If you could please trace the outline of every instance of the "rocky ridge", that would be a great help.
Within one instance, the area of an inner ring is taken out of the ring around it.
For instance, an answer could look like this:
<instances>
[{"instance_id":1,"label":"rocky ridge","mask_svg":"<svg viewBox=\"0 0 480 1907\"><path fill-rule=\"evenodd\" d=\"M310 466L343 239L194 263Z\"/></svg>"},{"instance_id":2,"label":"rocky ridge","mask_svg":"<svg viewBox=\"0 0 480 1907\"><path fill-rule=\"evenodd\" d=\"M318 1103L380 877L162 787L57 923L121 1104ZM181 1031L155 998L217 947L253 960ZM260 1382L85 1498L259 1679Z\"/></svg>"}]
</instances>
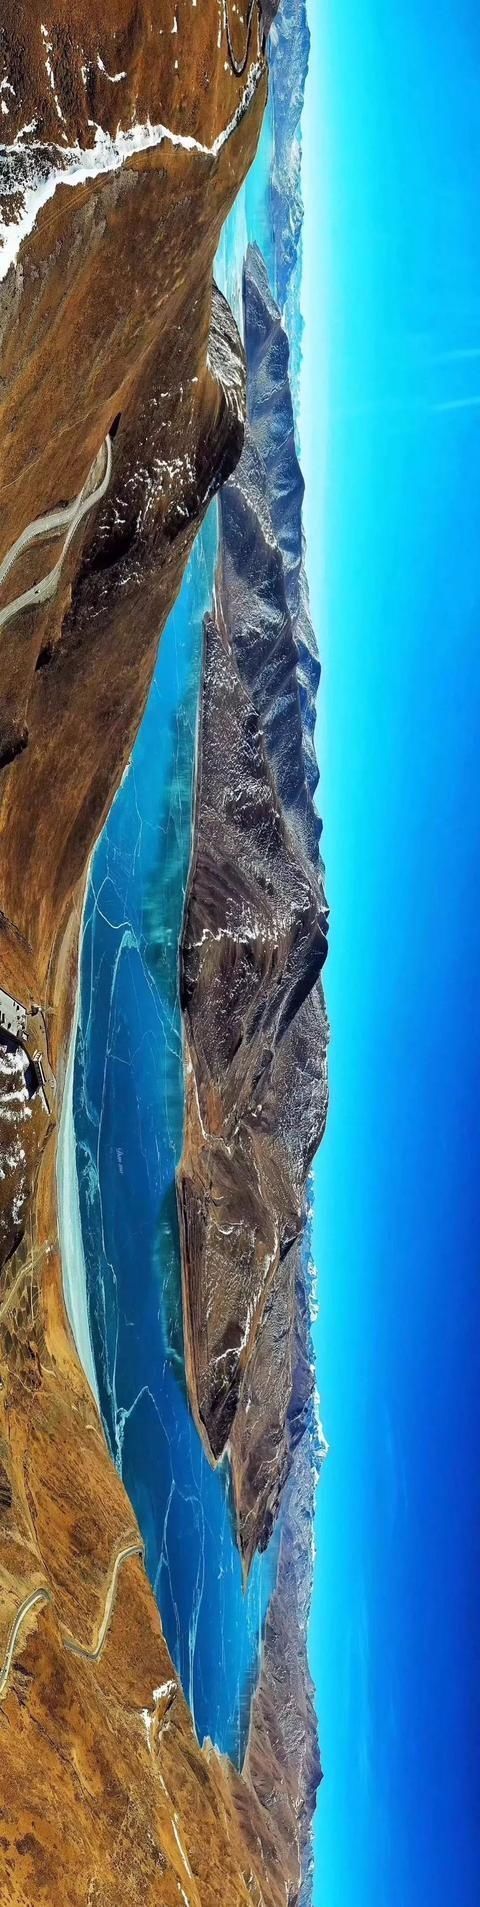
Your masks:
<instances>
[{"instance_id":1,"label":"rocky ridge","mask_svg":"<svg viewBox=\"0 0 480 1907\"><path fill-rule=\"evenodd\" d=\"M286 307L291 279L295 271L300 247L303 217L301 124L310 51L310 39L306 0L283 0L273 25L271 43L271 64L275 122L275 151L272 175L272 217L274 226L277 276L275 289L282 313Z\"/></svg>"},{"instance_id":2,"label":"rocky ridge","mask_svg":"<svg viewBox=\"0 0 480 1907\"><path fill-rule=\"evenodd\" d=\"M244 279L245 331L248 367L248 420L243 457L221 496L221 540L214 613L206 623L194 840L181 953L181 994L184 1017L186 1082L185 1146L179 1178L187 1374L199 1428L214 1462L229 1453L239 1536L245 1567L269 1540L289 1473L299 1419L296 1397L299 1268L306 1217L308 1173L325 1125L327 1027L320 975L327 949L327 913L313 793L318 776L313 747L314 701L319 672L304 569L301 518L303 486L295 450L293 409L288 377L289 345L257 250L248 253ZM307 1400L314 1386L310 1365L303 1372Z\"/></svg>"},{"instance_id":3,"label":"rocky ridge","mask_svg":"<svg viewBox=\"0 0 480 1907\"><path fill-rule=\"evenodd\" d=\"M284 1502L278 1576L266 1623L260 1679L253 1700L244 1774L281 1838L287 1854L289 1897L299 1907L311 1907L313 1873L312 1826L318 1789L322 1779L314 1689L308 1665L307 1632L313 1586L313 1552L312 1533L316 1482L325 1447L316 1430L314 1403L310 1403L307 1428L296 1450Z\"/></svg>"}]
</instances>

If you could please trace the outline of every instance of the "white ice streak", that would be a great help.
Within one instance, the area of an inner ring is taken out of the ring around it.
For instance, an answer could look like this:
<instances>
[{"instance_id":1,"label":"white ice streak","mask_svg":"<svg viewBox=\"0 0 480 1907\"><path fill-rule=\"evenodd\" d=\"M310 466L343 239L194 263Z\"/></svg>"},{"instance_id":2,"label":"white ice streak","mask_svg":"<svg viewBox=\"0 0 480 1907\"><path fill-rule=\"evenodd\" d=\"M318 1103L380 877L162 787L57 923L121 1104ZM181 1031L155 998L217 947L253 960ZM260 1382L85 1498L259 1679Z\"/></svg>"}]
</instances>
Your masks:
<instances>
[{"instance_id":1,"label":"white ice streak","mask_svg":"<svg viewBox=\"0 0 480 1907\"><path fill-rule=\"evenodd\" d=\"M1 111L4 116L9 116L10 108L4 95L8 92L11 96L15 97L15 91L8 78L4 77L0 83L0 107Z\"/></svg>"},{"instance_id":2,"label":"white ice streak","mask_svg":"<svg viewBox=\"0 0 480 1907\"><path fill-rule=\"evenodd\" d=\"M109 485L112 466L111 440L108 436L102 449L105 453L105 468L101 479L93 489L89 487L95 478L99 457L95 459L83 488L73 505L38 519L28 526L7 554L0 568L0 585L6 579L13 564L24 549L28 549L40 537L53 535L56 529L51 525L70 524L56 564L40 580L0 609L0 629L15 616L30 607L35 607L52 599L59 583L64 562L74 535L81 522L104 496Z\"/></svg>"},{"instance_id":3,"label":"white ice streak","mask_svg":"<svg viewBox=\"0 0 480 1907\"><path fill-rule=\"evenodd\" d=\"M44 44L46 56L45 59L45 65L51 88L58 118L65 124L64 115L62 111L56 90L55 79L52 63L52 57L53 47L46 27L42 24L40 29Z\"/></svg>"},{"instance_id":4,"label":"white ice streak","mask_svg":"<svg viewBox=\"0 0 480 1907\"><path fill-rule=\"evenodd\" d=\"M0 165L6 165L21 150L30 164L30 178L22 185L13 163L6 181L0 181L0 197L22 195L22 211L10 222L0 219L0 281L4 279L11 266L15 264L21 245L33 230L41 209L54 195L59 186L78 187L92 179L120 170L130 158L166 143L209 159L216 159L237 128L254 94L263 69L263 61L258 61L252 68L233 117L209 147L191 135L174 132L164 124L152 124L150 119L125 131L118 129L114 138L101 127L96 126L94 146L82 149L78 143L71 147L59 148L59 165L52 164L46 176L41 176L41 167L35 172L35 154L41 151L45 160L46 148L35 140L27 150L19 146L20 134L12 146L0 146Z\"/></svg>"},{"instance_id":5,"label":"white ice streak","mask_svg":"<svg viewBox=\"0 0 480 1907\"><path fill-rule=\"evenodd\" d=\"M127 78L127 74L126 70L120 70L117 74L113 75L108 72L100 55L98 53L97 58L97 65L99 69L110 83L117 84Z\"/></svg>"},{"instance_id":6,"label":"white ice streak","mask_svg":"<svg viewBox=\"0 0 480 1907\"><path fill-rule=\"evenodd\" d=\"M150 1752L152 1748L152 1735L154 1716L148 1709L143 1709L141 1712L141 1716L146 1730L148 1745Z\"/></svg>"},{"instance_id":7,"label":"white ice streak","mask_svg":"<svg viewBox=\"0 0 480 1907\"><path fill-rule=\"evenodd\" d=\"M177 1682L171 1678L153 1690L153 1698L155 1705L161 1701L169 1698L173 1698L177 1692Z\"/></svg>"},{"instance_id":8,"label":"white ice streak","mask_svg":"<svg viewBox=\"0 0 480 1907\"><path fill-rule=\"evenodd\" d=\"M82 938L81 932L75 1012L68 1054L57 1158L57 1188L58 1220L65 1304L78 1354L91 1389L99 1407L99 1399L88 1311L86 1273L83 1244L77 1164L73 1101L74 1066L79 1016L80 992L80 965Z\"/></svg>"}]
</instances>

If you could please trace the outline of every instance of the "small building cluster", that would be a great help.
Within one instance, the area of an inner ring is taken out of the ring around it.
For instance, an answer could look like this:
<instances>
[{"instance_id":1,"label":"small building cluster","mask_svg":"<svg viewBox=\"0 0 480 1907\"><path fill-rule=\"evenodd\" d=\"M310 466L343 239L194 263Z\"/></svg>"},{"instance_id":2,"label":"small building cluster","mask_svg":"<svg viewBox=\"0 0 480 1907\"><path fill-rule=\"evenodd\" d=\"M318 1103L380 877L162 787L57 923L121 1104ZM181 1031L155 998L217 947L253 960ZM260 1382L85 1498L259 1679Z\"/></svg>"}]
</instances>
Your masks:
<instances>
[{"instance_id":1,"label":"small building cluster","mask_svg":"<svg viewBox=\"0 0 480 1907\"><path fill-rule=\"evenodd\" d=\"M3 1034L21 1048L26 1058L25 1081L30 1099L35 1098L39 1092L42 1097L46 1112L50 1116L51 1106L46 1073L42 1055L38 1048L31 1054L28 1043L28 1010L0 987L0 1039Z\"/></svg>"}]
</instances>

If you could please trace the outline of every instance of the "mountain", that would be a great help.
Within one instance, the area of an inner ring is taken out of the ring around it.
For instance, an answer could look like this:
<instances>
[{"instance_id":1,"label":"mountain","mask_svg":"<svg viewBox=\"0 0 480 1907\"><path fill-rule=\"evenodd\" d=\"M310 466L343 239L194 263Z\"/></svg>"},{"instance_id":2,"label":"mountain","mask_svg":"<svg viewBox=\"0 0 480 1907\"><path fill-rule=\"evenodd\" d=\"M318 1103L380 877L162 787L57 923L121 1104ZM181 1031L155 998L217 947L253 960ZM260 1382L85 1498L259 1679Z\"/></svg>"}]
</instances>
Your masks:
<instances>
[{"instance_id":1,"label":"mountain","mask_svg":"<svg viewBox=\"0 0 480 1907\"><path fill-rule=\"evenodd\" d=\"M261 1886L280 1868L289 1907L309 1907L312 1888L312 1824L321 1771L314 1693L308 1664L307 1635L313 1584L313 1527L316 1486L326 1446L317 1426L310 1307L308 1176L314 1152L323 1135L327 1106L326 1062L328 1031L320 976L326 954L328 916L314 796L319 778L313 738L320 667L309 607L302 525L303 481L296 451L288 337L259 250L249 247L243 277L244 332L247 364L247 420L243 457L220 493L220 543L214 605L205 625L193 848L181 949L186 1085L185 1145L178 1185L182 1237L186 1365L193 1410L211 1460L229 1459L238 1535L246 1573L278 1523L279 1551L275 1586L267 1616L258 1684L253 1695L243 1778L261 1810L247 1818L261 1852ZM245 1824L244 1789L236 1803Z\"/></svg>"},{"instance_id":2,"label":"mountain","mask_svg":"<svg viewBox=\"0 0 480 1907\"><path fill-rule=\"evenodd\" d=\"M314 1690L308 1665L307 1638L313 1587L313 1531L316 1489L327 1446L316 1418L316 1404L311 1383L313 1360L309 1310L308 1265L304 1246L297 1263L295 1374L291 1409L292 1463L282 1511L280 1548L276 1584L266 1622L259 1682L253 1698L244 1774L275 1828L283 1849L283 1873L287 1880L291 1907L310 1907L312 1884L312 1825L318 1788L322 1778Z\"/></svg>"},{"instance_id":3,"label":"mountain","mask_svg":"<svg viewBox=\"0 0 480 1907\"><path fill-rule=\"evenodd\" d=\"M281 0L260 0L260 8L263 26L266 34L269 32L278 10Z\"/></svg>"},{"instance_id":4,"label":"mountain","mask_svg":"<svg viewBox=\"0 0 480 1907\"><path fill-rule=\"evenodd\" d=\"M196 1420L212 1459L230 1458L238 1532L245 1568L269 1540L292 1463L299 1251L306 1223L308 1174L325 1126L327 1103L326 1062L328 1031L320 976L327 950L327 917L317 817L312 798L317 778L313 739L314 699L319 672L304 569L301 518L303 484L295 450L288 341L256 248L248 252L244 278L244 310L248 373L247 422L244 453L220 500L221 536L214 610L205 627L194 839L181 949L181 996L184 1019L186 1086L185 1143L179 1178L187 1377Z\"/></svg>"},{"instance_id":5,"label":"mountain","mask_svg":"<svg viewBox=\"0 0 480 1907\"><path fill-rule=\"evenodd\" d=\"M285 310L292 276L295 271L299 254L303 220L301 123L310 51L310 37L307 13L307 0L283 0L272 26L270 46L271 82L273 94L275 139L271 197L276 259L276 292L281 310ZM295 318L298 326L299 311Z\"/></svg>"}]
</instances>

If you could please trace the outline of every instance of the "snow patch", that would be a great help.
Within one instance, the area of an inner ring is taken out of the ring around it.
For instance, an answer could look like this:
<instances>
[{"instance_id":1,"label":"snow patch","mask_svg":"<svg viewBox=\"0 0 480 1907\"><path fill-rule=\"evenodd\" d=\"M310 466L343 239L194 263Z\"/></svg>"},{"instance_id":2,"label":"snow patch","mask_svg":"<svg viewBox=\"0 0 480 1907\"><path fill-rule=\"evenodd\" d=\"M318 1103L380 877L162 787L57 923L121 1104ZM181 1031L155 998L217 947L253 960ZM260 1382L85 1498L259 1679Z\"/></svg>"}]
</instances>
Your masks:
<instances>
[{"instance_id":1,"label":"snow patch","mask_svg":"<svg viewBox=\"0 0 480 1907\"><path fill-rule=\"evenodd\" d=\"M53 46L46 27L42 24L40 30L44 42L45 52L45 65L51 88L58 118L65 124L64 114L61 108L56 90L55 79L52 63L52 58Z\"/></svg>"},{"instance_id":2,"label":"snow patch","mask_svg":"<svg viewBox=\"0 0 480 1907\"><path fill-rule=\"evenodd\" d=\"M189 134L175 133L166 125L147 122L124 131L118 130L114 138L97 124L93 148L44 146L34 141L26 152L18 143L32 127L24 127L12 146L0 145L0 199L13 198L12 220L0 219L0 282L16 262L21 245L34 229L40 210L54 195L59 186L78 187L92 179L120 170L131 157L166 143L209 159L216 159L239 125L253 97L264 68L263 60L253 65L234 116L209 147ZM52 163L51 152L58 152L58 164ZM59 117L64 118L57 101Z\"/></svg>"},{"instance_id":3,"label":"snow patch","mask_svg":"<svg viewBox=\"0 0 480 1907\"><path fill-rule=\"evenodd\" d=\"M98 53L97 58L97 64L98 68L111 84L115 84L119 83L127 78L127 74L126 70L123 70L114 75L112 75L108 72L100 55ZM82 67L82 74L85 70Z\"/></svg>"}]
</instances>

